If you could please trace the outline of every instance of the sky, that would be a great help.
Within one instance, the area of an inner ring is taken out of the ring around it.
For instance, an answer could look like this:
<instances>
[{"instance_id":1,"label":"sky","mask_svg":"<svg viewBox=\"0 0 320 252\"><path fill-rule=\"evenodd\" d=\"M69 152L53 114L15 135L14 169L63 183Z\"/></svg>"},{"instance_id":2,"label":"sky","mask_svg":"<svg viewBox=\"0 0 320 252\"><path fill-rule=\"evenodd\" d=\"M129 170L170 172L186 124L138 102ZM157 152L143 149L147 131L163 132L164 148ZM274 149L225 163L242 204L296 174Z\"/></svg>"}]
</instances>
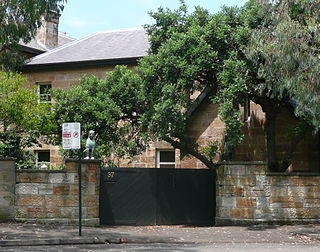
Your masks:
<instances>
[{"instance_id":1,"label":"sky","mask_svg":"<svg viewBox=\"0 0 320 252\"><path fill-rule=\"evenodd\" d=\"M77 39L85 37L97 32L107 30L114 30L141 27L145 24L149 24L153 22L148 13L155 10L159 7L167 7L174 11L179 5L179 0L95 0L68 0L60 19L59 30L65 32L70 36ZM195 6L200 6L210 11L210 13L217 13L222 5L231 6L241 6L248 0L185 0L190 12L192 12Z\"/></svg>"}]
</instances>

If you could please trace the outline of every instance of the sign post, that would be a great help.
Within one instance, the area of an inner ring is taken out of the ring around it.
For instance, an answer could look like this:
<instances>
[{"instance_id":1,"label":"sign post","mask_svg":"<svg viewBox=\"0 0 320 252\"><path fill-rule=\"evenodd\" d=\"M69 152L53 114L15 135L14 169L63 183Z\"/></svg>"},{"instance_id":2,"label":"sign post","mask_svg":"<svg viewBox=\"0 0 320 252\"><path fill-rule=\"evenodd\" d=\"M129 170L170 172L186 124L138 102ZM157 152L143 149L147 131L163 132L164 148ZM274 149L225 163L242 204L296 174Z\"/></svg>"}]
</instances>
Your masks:
<instances>
[{"instance_id":1,"label":"sign post","mask_svg":"<svg viewBox=\"0 0 320 252\"><path fill-rule=\"evenodd\" d=\"M79 213L79 236L82 236L82 191L81 186L82 188L81 182L82 182L81 161L81 127L80 123L63 123L62 128L62 145L63 149L77 149L79 150L78 157L78 191Z\"/></svg>"}]
</instances>

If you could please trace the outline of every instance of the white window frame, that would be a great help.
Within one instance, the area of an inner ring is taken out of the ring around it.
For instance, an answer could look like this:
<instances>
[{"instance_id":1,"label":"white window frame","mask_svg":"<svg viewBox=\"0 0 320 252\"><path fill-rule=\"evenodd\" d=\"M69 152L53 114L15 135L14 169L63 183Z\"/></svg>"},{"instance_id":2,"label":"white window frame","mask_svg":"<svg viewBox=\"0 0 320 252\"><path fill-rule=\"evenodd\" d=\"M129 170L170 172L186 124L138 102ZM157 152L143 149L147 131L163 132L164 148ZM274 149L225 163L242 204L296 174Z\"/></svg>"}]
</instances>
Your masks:
<instances>
[{"instance_id":1,"label":"white window frame","mask_svg":"<svg viewBox=\"0 0 320 252\"><path fill-rule=\"evenodd\" d=\"M50 85L50 90L52 90L52 83L50 82L37 82L36 84L37 86L39 98L39 103L47 103L51 104L51 100L52 98L51 93L49 94L41 94L40 91L40 87L45 85L47 85L45 86ZM44 98L50 98L50 100L44 99L43 101L42 98L46 97Z\"/></svg>"},{"instance_id":2,"label":"white window frame","mask_svg":"<svg viewBox=\"0 0 320 252\"><path fill-rule=\"evenodd\" d=\"M36 168L39 169L50 169L50 163L51 159L50 161L51 154L50 150L35 150L36 160ZM45 161L37 161L39 160L38 155L41 152L49 152L49 162Z\"/></svg>"},{"instance_id":3,"label":"white window frame","mask_svg":"<svg viewBox=\"0 0 320 252\"><path fill-rule=\"evenodd\" d=\"M175 149L158 149L156 153L156 167L159 168L160 168L161 165L174 165L174 168L176 168L176 157L174 162L160 162L160 152L165 151L170 151L174 152L174 154L176 154L175 151Z\"/></svg>"}]
</instances>

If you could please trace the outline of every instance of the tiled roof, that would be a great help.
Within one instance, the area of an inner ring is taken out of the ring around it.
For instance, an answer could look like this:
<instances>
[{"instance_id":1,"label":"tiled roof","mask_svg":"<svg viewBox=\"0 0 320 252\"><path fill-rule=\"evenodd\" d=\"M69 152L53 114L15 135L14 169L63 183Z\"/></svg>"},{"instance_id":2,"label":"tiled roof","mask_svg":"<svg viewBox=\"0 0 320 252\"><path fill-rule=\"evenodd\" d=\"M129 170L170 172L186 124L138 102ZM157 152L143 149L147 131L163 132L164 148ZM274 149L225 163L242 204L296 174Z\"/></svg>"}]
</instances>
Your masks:
<instances>
[{"instance_id":1,"label":"tiled roof","mask_svg":"<svg viewBox=\"0 0 320 252\"><path fill-rule=\"evenodd\" d=\"M137 29L119 30L99 32L88 37L68 43L67 45L57 48L32 58L33 59L25 65L28 66L69 63L76 62L86 62L104 60L111 60L135 58L139 58L147 55L147 51L149 47L148 38L144 29L140 28Z\"/></svg>"}]
</instances>

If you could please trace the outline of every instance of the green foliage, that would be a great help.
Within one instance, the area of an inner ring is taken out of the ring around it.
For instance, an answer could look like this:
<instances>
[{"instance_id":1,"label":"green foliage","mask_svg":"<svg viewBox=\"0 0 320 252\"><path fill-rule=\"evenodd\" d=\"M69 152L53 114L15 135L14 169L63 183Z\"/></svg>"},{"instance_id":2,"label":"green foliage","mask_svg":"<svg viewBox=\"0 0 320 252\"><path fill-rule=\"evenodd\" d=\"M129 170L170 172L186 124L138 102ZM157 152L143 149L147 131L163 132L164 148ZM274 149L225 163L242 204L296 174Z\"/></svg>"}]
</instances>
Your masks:
<instances>
[{"instance_id":1,"label":"green foliage","mask_svg":"<svg viewBox=\"0 0 320 252\"><path fill-rule=\"evenodd\" d=\"M0 136L0 156L16 158L19 166L23 160L28 160L33 159L31 153L24 149L37 144L37 137L52 130L52 126L48 104L38 103L38 96L35 91L26 89L26 82L24 77L16 73L10 73L0 72Z\"/></svg>"},{"instance_id":2,"label":"green foliage","mask_svg":"<svg viewBox=\"0 0 320 252\"><path fill-rule=\"evenodd\" d=\"M6 72L0 72L0 110L1 126L3 131L19 132L36 131L40 133L49 132L51 125L50 121L49 104L38 103L39 98L35 90L30 90L26 89L26 80L21 74Z\"/></svg>"},{"instance_id":3,"label":"green foliage","mask_svg":"<svg viewBox=\"0 0 320 252\"><path fill-rule=\"evenodd\" d=\"M275 17L272 24L261 28L255 31L252 37L251 43L247 50L248 57L255 63L258 68L258 77L264 80L258 87L259 91L274 99L279 100L286 99L291 101L295 108L295 114L313 126L315 131L320 130L320 82L319 78L320 72L320 0L282 0L274 9Z\"/></svg>"},{"instance_id":4,"label":"green foliage","mask_svg":"<svg viewBox=\"0 0 320 252\"><path fill-rule=\"evenodd\" d=\"M15 158L17 163L16 162L17 168L34 168L34 163L35 159L34 154L26 149L27 148L37 144L37 139L34 134L26 135L19 135L15 133L7 132L0 132L0 157L9 158Z\"/></svg>"},{"instance_id":5,"label":"green foliage","mask_svg":"<svg viewBox=\"0 0 320 252\"><path fill-rule=\"evenodd\" d=\"M133 155L137 153L141 146L141 139L134 128L138 118L137 114L140 114L138 110L142 106L143 102L139 93L140 77L135 73L123 66L119 66L112 72L108 73L106 79L102 80L94 76L86 76L81 79L79 85L73 87L68 90L57 90L54 94L56 101L54 112L55 112L55 119L58 125L57 129L59 130L62 123L67 122L80 122L82 127L83 139L87 137L89 130L94 130L96 134L97 150L97 157L104 155L108 156L112 153L118 156L122 156L126 153ZM75 153L67 154L74 157ZM62 133L58 131L59 135Z\"/></svg>"},{"instance_id":6,"label":"green foliage","mask_svg":"<svg viewBox=\"0 0 320 252\"><path fill-rule=\"evenodd\" d=\"M217 155L221 146L220 146L221 144L215 141L212 142L207 144L209 145L205 146L204 146L200 148L200 152L204 155L212 162L213 162Z\"/></svg>"},{"instance_id":7,"label":"green foliage","mask_svg":"<svg viewBox=\"0 0 320 252\"><path fill-rule=\"evenodd\" d=\"M19 49L19 42L22 41L26 43L30 41L35 34L36 30L41 24L41 18L47 14L49 10L51 10L59 13L63 8L63 3L67 2L65 0L1 0L0 5L0 65L3 70L10 70L14 69L22 63L22 60L17 52Z\"/></svg>"}]
</instances>

